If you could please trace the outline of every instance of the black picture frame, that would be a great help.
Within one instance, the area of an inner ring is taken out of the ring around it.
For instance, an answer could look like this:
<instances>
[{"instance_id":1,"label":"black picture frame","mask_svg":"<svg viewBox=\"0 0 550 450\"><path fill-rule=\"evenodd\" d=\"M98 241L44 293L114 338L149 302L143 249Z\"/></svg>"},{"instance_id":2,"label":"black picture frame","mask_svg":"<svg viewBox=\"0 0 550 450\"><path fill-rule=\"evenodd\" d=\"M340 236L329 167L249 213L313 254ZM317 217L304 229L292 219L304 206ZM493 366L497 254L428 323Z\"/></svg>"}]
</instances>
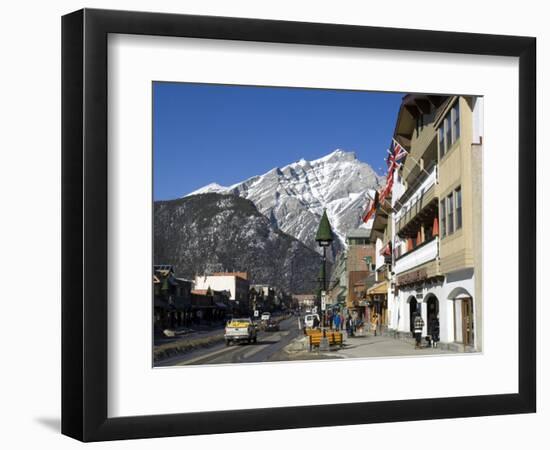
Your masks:
<instances>
[{"instance_id":1,"label":"black picture frame","mask_svg":"<svg viewBox=\"0 0 550 450\"><path fill-rule=\"evenodd\" d=\"M62 433L83 441L92 441L312 427L525 413L536 411L536 38L528 37L478 34L235 18L84 9L62 17ZM417 51L510 56L519 58L519 231L519 288L518 292L519 362L519 393L510 394L307 406L109 418L107 414L108 385L107 286L108 265L107 228L107 37L109 33L184 37Z\"/></svg>"}]
</instances>

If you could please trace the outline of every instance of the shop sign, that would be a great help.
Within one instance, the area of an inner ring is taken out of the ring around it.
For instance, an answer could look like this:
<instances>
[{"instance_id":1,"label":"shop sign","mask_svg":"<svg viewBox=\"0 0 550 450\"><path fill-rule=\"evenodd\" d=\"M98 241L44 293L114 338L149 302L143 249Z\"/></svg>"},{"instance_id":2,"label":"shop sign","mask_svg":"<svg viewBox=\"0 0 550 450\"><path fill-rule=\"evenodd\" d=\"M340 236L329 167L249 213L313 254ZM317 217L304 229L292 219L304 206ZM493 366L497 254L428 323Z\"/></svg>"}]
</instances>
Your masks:
<instances>
[{"instance_id":1,"label":"shop sign","mask_svg":"<svg viewBox=\"0 0 550 450\"><path fill-rule=\"evenodd\" d=\"M397 277L397 283L400 285L408 284L428 279L427 278L427 270L424 268L418 269Z\"/></svg>"}]
</instances>

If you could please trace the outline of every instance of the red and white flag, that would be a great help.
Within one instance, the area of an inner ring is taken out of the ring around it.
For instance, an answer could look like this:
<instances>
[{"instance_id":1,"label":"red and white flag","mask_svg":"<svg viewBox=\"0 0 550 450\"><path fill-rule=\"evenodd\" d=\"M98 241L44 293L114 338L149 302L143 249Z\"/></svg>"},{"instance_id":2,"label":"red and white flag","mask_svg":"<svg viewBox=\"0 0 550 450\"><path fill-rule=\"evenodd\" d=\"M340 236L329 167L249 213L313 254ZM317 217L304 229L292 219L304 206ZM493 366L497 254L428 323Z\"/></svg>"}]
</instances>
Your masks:
<instances>
[{"instance_id":1,"label":"red and white flag","mask_svg":"<svg viewBox=\"0 0 550 450\"><path fill-rule=\"evenodd\" d=\"M400 162L408 153L402 145L392 138L392 149L387 151L389 154L386 160L388 171L386 178L386 184L380 192L376 192L375 199L367 205L366 211L362 221L366 222L374 215L379 205L385 201L390 195L392 190L394 179L394 171L400 167Z\"/></svg>"},{"instance_id":2,"label":"red and white flag","mask_svg":"<svg viewBox=\"0 0 550 450\"><path fill-rule=\"evenodd\" d=\"M363 222L368 222L372 216L373 216L377 209L379 205L379 194L380 193L376 192L375 193L374 199L370 198L369 197L369 202L367 206L366 207L366 211L363 217Z\"/></svg>"},{"instance_id":3,"label":"red and white flag","mask_svg":"<svg viewBox=\"0 0 550 450\"><path fill-rule=\"evenodd\" d=\"M393 157L393 161L396 163L400 163L398 162L405 157L408 153L402 145L397 142L394 138L392 138L393 144L393 149L392 153Z\"/></svg>"}]
</instances>

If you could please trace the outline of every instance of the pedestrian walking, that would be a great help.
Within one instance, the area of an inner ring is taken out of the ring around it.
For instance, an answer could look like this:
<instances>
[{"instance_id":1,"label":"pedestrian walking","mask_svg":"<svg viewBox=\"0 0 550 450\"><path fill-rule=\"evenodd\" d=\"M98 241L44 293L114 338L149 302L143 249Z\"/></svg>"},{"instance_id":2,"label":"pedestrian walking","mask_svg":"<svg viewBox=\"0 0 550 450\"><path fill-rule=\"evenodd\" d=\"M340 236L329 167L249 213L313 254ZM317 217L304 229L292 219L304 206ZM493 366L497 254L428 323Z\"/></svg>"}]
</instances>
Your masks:
<instances>
[{"instance_id":1,"label":"pedestrian walking","mask_svg":"<svg viewBox=\"0 0 550 450\"><path fill-rule=\"evenodd\" d=\"M439 319L437 315L434 315L431 320L429 324L431 339L431 343L432 347L436 348L438 343L440 339L440 330Z\"/></svg>"},{"instance_id":2,"label":"pedestrian walking","mask_svg":"<svg viewBox=\"0 0 550 450\"><path fill-rule=\"evenodd\" d=\"M334 317L333 321L334 329L338 331L340 330L340 321L341 319L339 314L335 314Z\"/></svg>"},{"instance_id":3,"label":"pedestrian walking","mask_svg":"<svg viewBox=\"0 0 550 450\"><path fill-rule=\"evenodd\" d=\"M422 332L424 325L424 321L422 318L420 313L416 313L416 315L414 319L414 333L416 341L415 348L416 349L422 348L421 347L421 340Z\"/></svg>"},{"instance_id":4,"label":"pedestrian walking","mask_svg":"<svg viewBox=\"0 0 550 450\"><path fill-rule=\"evenodd\" d=\"M346 323L346 329L348 333L349 336L353 336L354 333L353 328L353 320L351 316L348 316Z\"/></svg>"},{"instance_id":5,"label":"pedestrian walking","mask_svg":"<svg viewBox=\"0 0 550 450\"><path fill-rule=\"evenodd\" d=\"M372 315L371 320L371 332L375 335L373 336L377 336L377 332L379 321L379 317L377 313L376 312Z\"/></svg>"}]
</instances>

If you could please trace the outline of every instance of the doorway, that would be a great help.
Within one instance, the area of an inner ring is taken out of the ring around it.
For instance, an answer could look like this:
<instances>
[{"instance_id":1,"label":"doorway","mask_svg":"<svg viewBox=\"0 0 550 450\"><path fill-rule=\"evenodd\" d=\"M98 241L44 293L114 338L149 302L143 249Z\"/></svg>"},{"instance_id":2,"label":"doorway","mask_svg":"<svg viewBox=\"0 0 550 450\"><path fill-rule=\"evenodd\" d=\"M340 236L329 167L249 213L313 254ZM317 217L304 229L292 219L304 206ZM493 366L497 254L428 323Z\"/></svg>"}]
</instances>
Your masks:
<instances>
[{"instance_id":1,"label":"doorway","mask_svg":"<svg viewBox=\"0 0 550 450\"><path fill-rule=\"evenodd\" d=\"M462 324L462 340L464 345L473 346L474 344L474 331L473 308L473 302L471 297L468 297L461 300Z\"/></svg>"},{"instance_id":2,"label":"doorway","mask_svg":"<svg viewBox=\"0 0 550 450\"><path fill-rule=\"evenodd\" d=\"M426 302L427 304L427 325L428 335L433 337L435 336L439 337L439 302L436 296L430 294Z\"/></svg>"},{"instance_id":3,"label":"doorway","mask_svg":"<svg viewBox=\"0 0 550 450\"><path fill-rule=\"evenodd\" d=\"M418 304L417 299L413 296L411 296L408 301L409 303L409 331L414 334L414 323L415 313L417 312Z\"/></svg>"}]
</instances>

